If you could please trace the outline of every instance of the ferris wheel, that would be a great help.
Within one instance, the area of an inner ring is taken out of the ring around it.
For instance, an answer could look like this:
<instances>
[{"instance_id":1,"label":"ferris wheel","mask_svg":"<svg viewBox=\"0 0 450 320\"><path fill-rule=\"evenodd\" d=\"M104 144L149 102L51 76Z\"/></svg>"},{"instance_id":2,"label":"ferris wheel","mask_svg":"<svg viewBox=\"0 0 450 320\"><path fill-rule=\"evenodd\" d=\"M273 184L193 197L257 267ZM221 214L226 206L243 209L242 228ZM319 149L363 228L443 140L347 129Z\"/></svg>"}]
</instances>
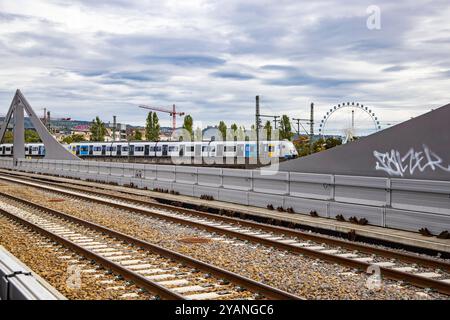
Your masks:
<instances>
[{"instance_id":1,"label":"ferris wheel","mask_svg":"<svg viewBox=\"0 0 450 320\"><path fill-rule=\"evenodd\" d=\"M353 102L348 102L346 103L339 104L329 110L324 116L319 125L319 134L322 136L338 136L342 137L344 143L351 141L358 137L369 135L376 132L381 129L379 119L372 110L361 104Z\"/></svg>"}]
</instances>

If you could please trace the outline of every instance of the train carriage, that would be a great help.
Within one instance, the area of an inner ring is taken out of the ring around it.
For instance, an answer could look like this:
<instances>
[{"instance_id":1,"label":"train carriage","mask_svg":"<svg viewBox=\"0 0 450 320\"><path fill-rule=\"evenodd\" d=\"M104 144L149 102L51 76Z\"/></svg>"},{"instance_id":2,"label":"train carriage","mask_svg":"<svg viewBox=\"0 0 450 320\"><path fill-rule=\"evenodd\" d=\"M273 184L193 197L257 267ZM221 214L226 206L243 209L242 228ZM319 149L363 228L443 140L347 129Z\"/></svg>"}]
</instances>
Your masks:
<instances>
[{"instance_id":1,"label":"train carriage","mask_svg":"<svg viewBox=\"0 0 450 320\"><path fill-rule=\"evenodd\" d=\"M9 156L13 154L13 145L11 144L2 144L1 147L1 155L4 156Z\"/></svg>"},{"instance_id":2,"label":"train carriage","mask_svg":"<svg viewBox=\"0 0 450 320\"><path fill-rule=\"evenodd\" d=\"M67 150L82 158L109 157L145 157L156 158L160 157L183 158L233 159L237 159L238 161L256 157L257 149L256 141L212 141L194 142L184 141L178 142L151 142L139 141L131 142L83 142L64 145ZM298 154L292 142L285 140L281 141L260 141L259 147L260 157L265 158L295 158ZM45 149L43 143L30 143L25 145L25 156L45 156ZM13 144L0 144L0 156L11 156L13 153Z\"/></svg>"}]
</instances>

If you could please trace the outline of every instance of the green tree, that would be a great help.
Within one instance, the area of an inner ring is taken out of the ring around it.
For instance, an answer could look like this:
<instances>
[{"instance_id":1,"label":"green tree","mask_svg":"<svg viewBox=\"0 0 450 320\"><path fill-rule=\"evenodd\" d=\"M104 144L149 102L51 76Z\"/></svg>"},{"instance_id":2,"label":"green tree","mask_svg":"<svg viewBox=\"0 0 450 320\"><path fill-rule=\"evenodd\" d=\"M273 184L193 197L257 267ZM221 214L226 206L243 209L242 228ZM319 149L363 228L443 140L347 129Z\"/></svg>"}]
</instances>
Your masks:
<instances>
[{"instance_id":1,"label":"green tree","mask_svg":"<svg viewBox=\"0 0 450 320\"><path fill-rule=\"evenodd\" d=\"M69 144L73 143L72 136L65 136L61 141L62 143Z\"/></svg>"},{"instance_id":2,"label":"green tree","mask_svg":"<svg viewBox=\"0 0 450 320\"><path fill-rule=\"evenodd\" d=\"M342 144L342 139L330 137L325 139L321 138L313 142L312 149L312 153L320 152L332 148L338 145ZM300 157L305 156L310 154L309 136L305 135L301 135L295 140L293 142L297 150Z\"/></svg>"},{"instance_id":3,"label":"green tree","mask_svg":"<svg viewBox=\"0 0 450 320\"><path fill-rule=\"evenodd\" d=\"M145 135L145 139L148 141L152 141L151 136L152 138L152 130L153 126L152 115L153 112L150 111L147 116L146 120Z\"/></svg>"},{"instance_id":4,"label":"green tree","mask_svg":"<svg viewBox=\"0 0 450 320\"><path fill-rule=\"evenodd\" d=\"M156 113L157 112L149 112L146 120L145 135L145 139L148 141L157 141L159 140L160 130L159 119Z\"/></svg>"},{"instance_id":5,"label":"green tree","mask_svg":"<svg viewBox=\"0 0 450 320\"><path fill-rule=\"evenodd\" d=\"M13 131L7 130L9 131L6 131L3 138L2 143L13 143Z\"/></svg>"},{"instance_id":6,"label":"green tree","mask_svg":"<svg viewBox=\"0 0 450 320\"><path fill-rule=\"evenodd\" d=\"M138 141L142 140L142 134L140 130L136 129L134 133L134 135L133 139Z\"/></svg>"},{"instance_id":7,"label":"green tree","mask_svg":"<svg viewBox=\"0 0 450 320\"><path fill-rule=\"evenodd\" d=\"M272 130L272 126L270 121L268 120L267 120L264 126L264 128L266 132L266 138L267 140L271 140Z\"/></svg>"},{"instance_id":8,"label":"green tree","mask_svg":"<svg viewBox=\"0 0 450 320\"><path fill-rule=\"evenodd\" d=\"M159 140L160 132L159 117L158 119L157 112L156 114L154 111L152 120L153 124L153 130L152 135L154 139L154 141L158 141Z\"/></svg>"},{"instance_id":9,"label":"green tree","mask_svg":"<svg viewBox=\"0 0 450 320\"><path fill-rule=\"evenodd\" d=\"M99 117L97 116L92 122L90 129L91 135L90 141L104 141L104 138L106 134L106 129L105 124L101 121Z\"/></svg>"},{"instance_id":10,"label":"green tree","mask_svg":"<svg viewBox=\"0 0 450 320\"><path fill-rule=\"evenodd\" d=\"M227 134L227 128L226 124L222 121L220 121L218 128L218 129L221 133L224 141L226 140Z\"/></svg>"},{"instance_id":11,"label":"green tree","mask_svg":"<svg viewBox=\"0 0 450 320\"><path fill-rule=\"evenodd\" d=\"M190 134L192 140L194 132L193 131L193 119L191 115L187 115L184 117L183 128L184 129Z\"/></svg>"},{"instance_id":12,"label":"green tree","mask_svg":"<svg viewBox=\"0 0 450 320\"><path fill-rule=\"evenodd\" d=\"M30 129L26 129L24 132L24 135L25 143L37 143L41 142L41 140L39 136L35 130ZM13 143L14 137L13 131L6 131L3 139L3 143Z\"/></svg>"},{"instance_id":13,"label":"green tree","mask_svg":"<svg viewBox=\"0 0 450 320\"><path fill-rule=\"evenodd\" d=\"M25 131L24 137L25 135L25 142L28 143L37 143L41 142L41 140L38 134L35 130L27 129Z\"/></svg>"},{"instance_id":14,"label":"green tree","mask_svg":"<svg viewBox=\"0 0 450 320\"><path fill-rule=\"evenodd\" d=\"M329 137L325 139L325 147L326 149L330 149L334 147L342 144L342 140L341 138Z\"/></svg>"},{"instance_id":15,"label":"green tree","mask_svg":"<svg viewBox=\"0 0 450 320\"><path fill-rule=\"evenodd\" d=\"M325 139L321 138L317 140L313 143L313 153L320 152L327 149Z\"/></svg>"},{"instance_id":16,"label":"green tree","mask_svg":"<svg viewBox=\"0 0 450 320\"><path fill-rule=\"evenodd\" d=\"M238 131L238 127L236 123L233 123L230 127L232 136L233 136L234 141L236 141L240 140L239 138Z\"/></svg>"},{"instance_id":17,"label":"green tree","mask_svg":"<svg viewBox=\"0 0 450 320\"><path fill-rule=\"evenodd\" d=\"M283 115L281 119L280 124L279 135L280 139L284 139L291 140L293 136L290 120L288 116L287 115Z\"/></svg>"},{"instance_id":18,"label":"green tree","mask_svg":"<svg viewBox=\"0 0 450 320\"><path fill-rule=\"evenodd\" d=\"M74 135L67 136L61 141L68 144L74 143L81 142L85 141L84 136L80 134L72 134Z\"/></svg>"},{"instance_id":19,"label":"green tree","mask_svg":"<svg viewBox=\"0 0 450 320\"><path fill-rule=\"evenodd\" d=\"M295 146L300 157L305 156L310 154L310 148L309 141L309 137L305 135L302 135L293 141L294 145Z\"/></svg>"}]
</instances>

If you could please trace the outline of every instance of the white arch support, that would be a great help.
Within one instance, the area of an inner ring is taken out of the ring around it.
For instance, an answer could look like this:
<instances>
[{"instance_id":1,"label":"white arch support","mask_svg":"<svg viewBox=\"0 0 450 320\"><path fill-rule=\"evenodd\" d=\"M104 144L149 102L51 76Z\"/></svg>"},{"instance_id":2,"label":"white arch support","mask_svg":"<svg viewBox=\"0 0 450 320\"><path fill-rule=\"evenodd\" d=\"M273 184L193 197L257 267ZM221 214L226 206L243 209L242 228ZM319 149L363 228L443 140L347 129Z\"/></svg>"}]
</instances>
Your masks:
<instances>
[{"instance_id":1,"label":"white arch support","mask_svg":"<svg viewBox=\"0 0 450 320\"><path fill-rule=\"evenodd\" d=\"M14 139L13 146L13 157L15 160L25 158L24 127L24 110L25 110L45 147L45 158L55 160L81 160L62 146L50 133L35 113L26 99L19 89L17 90L0 131L0 141L2 140L6 131L9 121L14 114L14 122L13 135Z\"/></svg>"}]
</instances>

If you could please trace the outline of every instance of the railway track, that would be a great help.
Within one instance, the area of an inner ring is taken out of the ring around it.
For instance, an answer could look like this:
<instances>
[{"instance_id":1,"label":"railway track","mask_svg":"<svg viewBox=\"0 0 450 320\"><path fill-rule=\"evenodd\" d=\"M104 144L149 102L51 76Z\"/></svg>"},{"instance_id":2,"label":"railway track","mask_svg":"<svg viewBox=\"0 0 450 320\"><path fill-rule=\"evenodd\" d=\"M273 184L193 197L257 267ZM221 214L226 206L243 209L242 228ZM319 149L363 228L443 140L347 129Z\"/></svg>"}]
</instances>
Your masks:
<instances>
[{"instance_id":1,"label":"railway track","mask_svg":"<svg viewBox=\"0 0 450 320\"><path fill-rule=\"evenodd\" d=\"M28 207L28 210L0 201L0 213L10 219L15 221L28 228L39 233L84 257L93 261L105 268L160 298L167 299L191 299L195 300L212 299L259 299L263 298L280 299L300 299L300 297L254 281L236 274L217 268L208 264L98 225L57 211L30 203L25 200L1 195L9 200L14 200ZM86 270L95 273L95 269L90 269Z\"/></svg>"},{"instance_id":2,"label":"railway track","mask_svg":"<svg viewBox=\"0 0 450 320\"><path fill-rule=\"evenodd\" d=\"M111 206L137 214L159 218L174 222L199 228L212 232L296 253L366 271L370 268L378 268L381 275L386 278L402 281L424 288L431 288L450 296L450 264L444 261L410 254L403 252L365 245L286 228L263 224L255 222L201 212L143 200L113 195L101 191L79 186L62 186L55 183L45 182L29 178L18 178L11 175L8 177L0 177L5 180L43 189L67 196Z\"/></svg>"}]
</instances>

